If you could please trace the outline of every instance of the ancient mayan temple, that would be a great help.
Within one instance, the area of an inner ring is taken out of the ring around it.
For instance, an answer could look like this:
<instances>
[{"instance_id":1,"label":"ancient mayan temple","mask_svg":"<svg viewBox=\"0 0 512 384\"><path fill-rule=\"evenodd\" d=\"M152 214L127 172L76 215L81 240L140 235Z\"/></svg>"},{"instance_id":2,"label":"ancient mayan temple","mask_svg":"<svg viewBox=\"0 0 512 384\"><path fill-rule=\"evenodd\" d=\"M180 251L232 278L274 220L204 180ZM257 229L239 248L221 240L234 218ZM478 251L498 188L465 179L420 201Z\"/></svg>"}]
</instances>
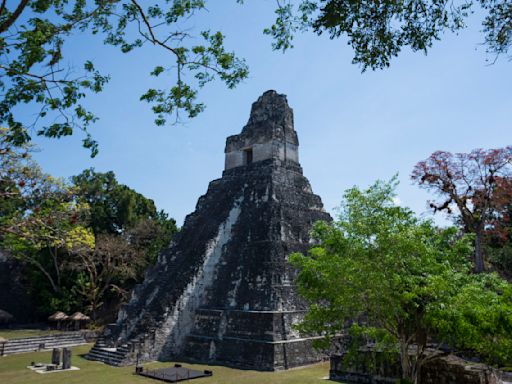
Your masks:
<instances>
[{"instance_id":1,"label":"ancient mayan temple","mask_svg":"<svg viewBox=\"0 0 512 384\"><path fill-rule=\"evenodd\" d=\"M293 282L295 271L286 261L289 253L307 250L311 225L318 220L332 220L324 210L320 197L313 194L309 182L303 175L298 158L298 139L293 123L293 112L287 103L286 96L268 90L253 104L249 121L240 134L227 137L225 169L222 178L210 182L206 195L199 198L195 212L187 216L183 228L166 252L160 255L157 264L147 272L145 281L133 291L131 299L120 311L117 322L109 326L87 357L116 365L132 364L138 358L142 360L184 360L262 370L285 369L318 361L321 357L311 346L313 338L298 334L293 325L302 319L306 306L296 293Z\"/></svg>"}]
</instances>

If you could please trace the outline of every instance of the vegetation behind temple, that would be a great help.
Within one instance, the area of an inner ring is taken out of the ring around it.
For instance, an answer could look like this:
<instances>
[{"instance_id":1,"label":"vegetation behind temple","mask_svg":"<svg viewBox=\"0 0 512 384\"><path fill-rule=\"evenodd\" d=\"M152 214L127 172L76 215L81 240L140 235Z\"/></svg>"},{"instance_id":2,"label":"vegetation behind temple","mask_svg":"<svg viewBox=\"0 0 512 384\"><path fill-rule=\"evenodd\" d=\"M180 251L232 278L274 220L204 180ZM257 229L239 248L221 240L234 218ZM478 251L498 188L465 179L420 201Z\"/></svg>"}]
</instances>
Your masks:
<instances>
[{"instance_id":1,"label":"vegetation behind temple","mask_svg":"<svg viewBox=\"0 0 512 384\"><path fill-rule=\"evenodd\" d=\"M45 174L29 155L30 148L16 147L0 139L0 149L2 156L0 171L0 246L23 264L24 284L35 304L36 318L44 318L52 312L59 310L71 312L77 310L88 312L98 322L109 321L119 305L134 284L142 280L144 270L155 261L159 252L169 244L177 229L175 221L162 211L158 211L153 201L117 181L114 172L99 173L92 169L87 169L67 182Z\"/></svg>"}]
</instances>

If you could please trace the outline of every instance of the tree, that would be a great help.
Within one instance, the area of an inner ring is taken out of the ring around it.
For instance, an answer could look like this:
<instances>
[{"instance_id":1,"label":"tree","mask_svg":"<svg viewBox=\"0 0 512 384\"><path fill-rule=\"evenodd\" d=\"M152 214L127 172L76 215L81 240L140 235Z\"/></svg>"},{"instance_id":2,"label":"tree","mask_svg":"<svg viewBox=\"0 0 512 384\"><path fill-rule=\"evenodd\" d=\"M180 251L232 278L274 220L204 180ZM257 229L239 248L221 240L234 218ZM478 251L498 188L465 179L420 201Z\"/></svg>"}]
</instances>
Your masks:
<instances>
[{"instance_id":1,"label":"tree","mask_svg":"<svg viewBox=\"0 0 512 384\"><path fill-rule=\"evenodd\" d=\"M40 175L40 172L35 171L34 163L31 159L30 154L33 148L25 144L18 145L12 141L15 134L11 129L2 127L0 130L0 198L3 204L17 200L34 192L36 187L39 187L36 182Z\"/></svg>"},{"instance_id":2,"label":"tree","mask_svg":"<svg viewBox=\"0 0 512 384\"><path fill-rule=\"evenodd\" d=\"M457 218L463 225L466 232L475 234L475 252L474 259L476 272L482 272L484 268L484 259L482 249L484 231L503 201L496 192L499 186L500 180L512 178L512 146L500 149L492 149L488 150L476 149L468 153L454 153L439 151L434 153L426 160L420 162L414 167L411 178L422 187L440 196L443 200L439 202L430 202L430 206L435 212L445 211L450 215L454 214L453 207L457 208Z\"/></svg>"},{"instance_id":3,"label":"tree","mask_svg":"<svg viewBox=\"0 0 512 384\"><path fill-rule=\"evenodd\" d=\"M169 245L173 236L177 231L176 222L163 211L157 211L154 202L125 185L118 183L113 172L100 173L90 168L71 178L80 200L90 208L89 226L95 234L96 245L92 250L88 248L74 250L75 261L71 264L78 275L75 291L87 303L87 307L95 319L107 296L115 300L124 299L124 293L143 277L144 270L155 262L159 253ZM115 296L109 295L110 291L115 291Z\"/></svg>"},{"instance_id":4,"label":"tree","mask_svg":"<svg viewBox=\"0 0 512 384\"><path fill-rule=\"evenodd\" d=\"M8 129L1 129L0 137L0 247L8 249L25 267L24 272L29 276L30 290L46 316L50 310L83 310L79 305L84 302L95 319L104 299L111 299L115 302L141 278L145 268L155 262L157 256L163 248L167 247L177 229L175 221L162 211L157 211L154 202L124 185L118 183L113 172L97 173L91 169L73 178L75 186L44 173L30 155L31 147L14 145L9 136L12 131Z\"/></svg>"},{"instance_id":5,"label":"tree","mask_svg":"<svg viewBox=\"0 0 512 384\"><path fill-rule=\"evenodd\" d=\"M508 54L512 41L512 5L509 0L450 1L444 0L392 0L370 1L334 0L278 0L274 25L264 31L274 38L273 48L279 50L285 50L292 47L293 38L296 32L310 30L319 35L326 33L333 39L345 36L355 52L353 62L362 66L362 70L373 69L381 69L389 66L392 58L397 56L404 47L408 47L415 51L422 51L426 53L436 40L440 40L445 31L456 32L466 27L466 19L477 9L483 13L482 29L488 53L496 57Z\"/></svg>"},{"instance_id":6,"label":"tree","mask_svg":"<svg viewBox=\"0 0 512 384\"><path fill-rule=\"evenodd\" d=\"M94 247L77 247L72 251L77 257L71 264L72 268L78 273L77 284L74 290L87 302L87 310L92 314L93 320L96 320L96 315L98 310L103 304L103 299L108 290L112 290L122 295L126 293L123 287L127 280L131 278L135 278L139 268L145 264L143 254L122 237L117 235L107 234L97 235Z\"/></svg>"},{"instance_id":7,"label":"tree","mask_svg":"<svg viewBox=\"0 0 512 384\"><path fill-rule=\"evenodd\" d=\"M484 253L488 258L489 261L497 271L505 276L509 279L512 278L512 179L498 179L494 196L497 206L490 221L486 227L484 241L485 245L484 249Z\"/></svg>"},{"instance_id":8,"label":"tree","mask_svg":"<svg viewBox=\"0 0 512 384\"><path fill-rule=\"evenodd\" d=\"M29 146L17 147L11 142L9 136L10 130L6 128L0 128L0 225L17 210L21 202L24 187L29 188L32 184L26 179L32 179L30 172L31 168L28 166Z\"/></svg>"},{"instance_id":9,"label":"tree","mask_svg":"<svg viewBox=\"0 0 512 384\"><path fill-rule=\"evenodd\" d=\"M166 213L162 211L159 211L156 218L150 218L141 220L126 231L126 237L133 246L140 250L145 256L146 263L145 266L154 264L157 260L159 254L170 245L171 240L178 230L174 219L168 217Z\"/></svg>"},{"instance_id":10,"label":"tree","mask_svg":"<svg viewBox=\"0 0 512 384\"><path fill-rule=\"evenodd\" d=\"M409 209L393 205L395 183L378 182L363 192L355 187L345 193L338 220L333 224L317 222L312 233L317 243L306 255L294 254L289 258L299 272L296 280L300 294L310 303L310 308L299 328L302 332L322 334L327 343L345 332L353 336L352 340L360 347L373 342L377 350L399 354L403 378L416 383L423 363L437 356L427 352L427 344L436 339L438 343L459 347L473 348L490 359L501 363L512 357L512 347L510 333L512 329L511 304L511 286L493 274L471 274L467 256L471 251L470 243L453 228L437 229L431 222L418 220Z\"/></svg>"},{"instance_id":11,"label":"tree","mask_svg":"<svg viewBox=\"0 0 512 384\"><path fill-rule=\"evenodd\" d=\"M71 279L66 266L69 248L76 242L87 240L78 236L87 232L88 206L78 202L75 190L63 181L44 173L30 155L33 148L25 145L17 146L10 140L12 131L4 127L0 133L0 247L8 250L24 267L24 272L30 284L26 287L40 305L43 315L52 309L69 310L73 305L74 300L68 288Z\"/></svg>"},{"instance_id":12,"label":"tree","mask_svg":"<svg viewBox=\"0 0 512 384\"><path fill-rule=\"evenodd\" d=\"M72 181L83 201L87 203L91 211L90 225L96 234L103 233L119 234L137 225L140 221L151 220L164 226L169 226L169 236L176 232L176 227L174 219L170 218L163 212L158 212L153 201L147 198L125 185L119 184L116 179L115 174L111 171L103 173L97 172L93 169L86 169L81 174L72 177Z\"/></svg>"},{"instance_id":13,"label":"tree","mask_svg":"<svg viewBox=\"0 0 512 384\"><path fill-rule=\"evenodd\" d=\"M206 0L166 0L162 3L154 2L142 4L137 0L88 0L80 1L58 0L19 0L15 3L3 1L0 6L0 124L7 124L14 133L14 140L19 144L30 140L29 128L36 128L38 135L55 138L73 134L76 129L84 130L83 146L91 150L92 157L97 154L97 143L88 132L88 127L97 120L96 116L86 109L82 101L86 95L101 92L110 76L101 74L88 59L80 67L70 68L64 61L66 54L66 44L76 32L104 36L104 44L117 47L124 53L149 45L163 50L169 54L169 62L156 65L150 75L161 76L169 74L172 80L170 85L161 89L148 89L140 99L151 103L156 116L155 124L164 125L169 115L175 114L177 120L181 109L190 117L194 117L204 109L204 105L196 101L198 89L218 77L231 89L248 75L247 66L231 52L225 51L224 36L219 32L201 31L194 37L186 21L197 12L205 10ZM38 110L33 121L27 120L27 114L18 113L16 106L22 103L34 105Z\"/></svg>"},{"instance_id":14,"label":"tree","mask_svg":"<svg viewBox=\"0 0 512 384\"><path fill-rule=\"evenodd\" d=\"M45 277L51 286L54 294L60 294L62 285L62 275L65 268L65 258L70 248L74 247L76 242L87 242L86 235L89 231L83 226L86 225L87 207L68 200L61 200L62 196L56 195L46 200L27 215L13 217L0 228L2 246L10 250L16 258L37 268Z\"/></svg>"},{"instance_id":15,"label":"tree","mask_svg":"<svg viewBox=\"0 0 512 384\"><path fill-rule=\"evenodd\" d=\"M35 267L44 275L55 294L60 292L63 265L60 259L70 243L73 232L78 228L83 228L87 219L88 207L77 202L75 193L66 183L47 174L43 173L39 166L31 159L30 153L31 147L13 145L10 140L11 130L3 128L0 132L0 205L0 242L3 247L9 248L17 258Z\"/></svg>"}]
</instances>

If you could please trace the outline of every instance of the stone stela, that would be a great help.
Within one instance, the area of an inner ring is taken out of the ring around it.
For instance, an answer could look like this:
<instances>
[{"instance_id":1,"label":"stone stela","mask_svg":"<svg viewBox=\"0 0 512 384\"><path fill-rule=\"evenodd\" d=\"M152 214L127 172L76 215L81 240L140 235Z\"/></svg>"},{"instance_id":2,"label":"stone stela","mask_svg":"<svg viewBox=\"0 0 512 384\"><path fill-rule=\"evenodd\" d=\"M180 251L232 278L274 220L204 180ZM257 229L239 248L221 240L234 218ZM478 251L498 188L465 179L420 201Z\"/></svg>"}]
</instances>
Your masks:
<instances>
[{"instance_id":1,"label":"stone stela","mask_svg":"<svg viewBox=\"0 0 512 384\"><path fill-rule=\"evenodd\" d=\"M195 211L187 217L182 229L168 249L160 255L155 266L147 270L144 282L133 290L130 301L119 311L117 322L108 326L86 357L115 365L125 365L148 360L176 360L216 364L260 370L278 370L314 363L324 358L312 346L313 337L299 334L294 327L303 317L308 305L297 295L293 281L297 273L286 260L291 252L306 252L310 241L309 233L314 222L319 220L330 221L319 196L313 194L310 184L303 175L298 156L299 141L294 126L293 113L285 96L268 90L252 106L250 118L241 133L226 138L225 169L221 178L210 182L207 193L199 198Z\"/></svg>"},{"instance_id":2,"label":"stone stela","mask_svg":"<svg viewBox=\"0 0 512 384\"><path fill-rule=\"evenodd\" d=\"M38 373L44 374L48 373L57 372L79 370L79 368L71 366L71 361L72 351L68 348L62 348L62 362L61 359L61 350L58 348L53 348L51 358L51 363L47 364L43 363L38 363L32 362L28 368Z\"/></svg>"}]
</instances>

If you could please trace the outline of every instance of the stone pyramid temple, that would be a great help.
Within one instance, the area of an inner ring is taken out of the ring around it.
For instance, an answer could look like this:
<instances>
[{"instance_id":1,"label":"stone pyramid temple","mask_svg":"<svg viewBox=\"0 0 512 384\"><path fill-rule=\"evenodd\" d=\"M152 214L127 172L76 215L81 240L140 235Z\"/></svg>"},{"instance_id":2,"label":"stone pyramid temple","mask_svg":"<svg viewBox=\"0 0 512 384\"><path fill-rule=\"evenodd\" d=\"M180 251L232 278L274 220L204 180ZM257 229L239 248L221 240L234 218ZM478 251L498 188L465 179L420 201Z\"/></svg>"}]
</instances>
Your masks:
<instances>
[{"instance_id":1,"label":"stone pyramid temple","mask_svg":"<svg viewBox=\"0 0 512 384\"><path fill-rule=\"evenodd\" d=\"M146 273L145 281L134 289L130 300L119 312L117 322L108 326L86 358L116 365L124 365L147 360L175 360L217 364L261 370L285 369L319 361L322 357L311 345L314 338L298 334L293 325L301 320L308 306L297 294L293 283L295 271L287 262L288 255L295 251L305 252L310 241L309 233L313 223L319 220L331 221L330 217L324 210L320 197L313 193L309 182L303 175L298 158L298 137L294 129L293 114L285 96L268 90L253 104L249 120L241 133L227 138L225 153L225 169L221 178L210 182L207 193L199 198L195 212L187 216L183 227L168 249L160 255L157 264Z\"/></svg>"}]
</instances>

